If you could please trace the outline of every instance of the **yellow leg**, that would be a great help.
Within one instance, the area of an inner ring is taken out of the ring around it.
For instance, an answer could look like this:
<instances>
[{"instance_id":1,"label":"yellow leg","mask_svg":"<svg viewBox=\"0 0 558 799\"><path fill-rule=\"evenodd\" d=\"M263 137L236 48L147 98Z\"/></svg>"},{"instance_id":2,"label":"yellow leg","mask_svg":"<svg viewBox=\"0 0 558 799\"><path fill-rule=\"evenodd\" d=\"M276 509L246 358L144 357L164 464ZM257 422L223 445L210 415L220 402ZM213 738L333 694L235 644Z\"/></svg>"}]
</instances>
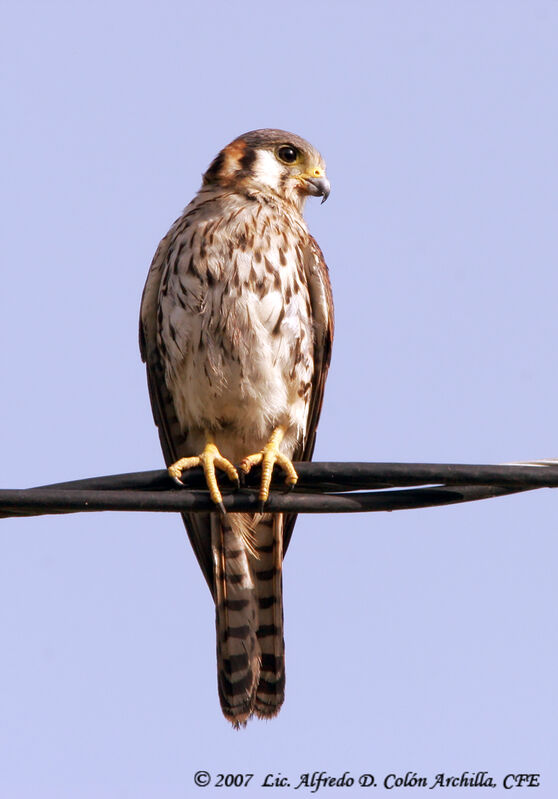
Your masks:
<instances>
[{"instance_id":1,"label":"yellow leg","mask_svg":"<svg viewBox=\"0 0 558 799\"><path fill-rule=\"evenodd\" d=\"M213 437L208 434L206 438L206 444L203 452L199 456L185 457L180 459L168 467L169 474L178 484L183 485L180 479L182 472L199 465L203 467L205 477L211 498L221 511L225 513L222 497L217 481L216 469L224 470L230 480L239 485L239 479L237 471L231 462L222 456L214 442Z\"/></svg>"},{"instance_id":2,"label":"yellow leg","mask_svg":"<svg viewBox=\"0 0 558 799\"><path fill-rule=\"evenodd\" d=\"M246 456L241 462L239 468L247 475L253 466L262 463L262 477L259 494L259 498L262 504L262 510L269 497L269 492L273 469L276 463L281 467L286 474L285 481L287 485L294 486L298 480L298 476L290 459L279 451L279 446L285 434L285 428L279 425L273 432L269 440L261 452Z\"/></svg>"}]
</instances>

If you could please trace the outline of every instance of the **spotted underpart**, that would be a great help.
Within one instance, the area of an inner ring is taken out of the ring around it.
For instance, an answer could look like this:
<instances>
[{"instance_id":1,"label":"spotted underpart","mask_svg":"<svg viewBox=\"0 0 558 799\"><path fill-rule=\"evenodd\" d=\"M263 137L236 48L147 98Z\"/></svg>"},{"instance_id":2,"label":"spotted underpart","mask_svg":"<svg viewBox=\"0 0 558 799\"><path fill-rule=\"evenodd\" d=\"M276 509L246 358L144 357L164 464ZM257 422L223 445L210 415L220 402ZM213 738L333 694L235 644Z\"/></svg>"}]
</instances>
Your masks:
<instances>
[{"instance_id":1,"label":"spotted underpart","mask_svg":"<svg viewBox=\"0 0 558 799\"><path fill-rule=\"evenodd\" d=\"M331 292L325 262L303 219L302 210L307 195L329 192L323 159L305 140L283 131L267 130L250 132L232 142L215 158L204 176L202 188L159 245L149 273L142 300L140 342L147 369L152 406L167 464L201 452L210 435L222 455L233 463L261 450L279 425L286 431L279 449L290 459L302 460L311 458L329 360L333 326ZM296 517L277 514L211 514L184 514L187 531L216 603L217 650L219 695L224 715L237 727L254 714L267 718L277 713L283 701L285 680L281 573L283 556Z\"/></svg>"}]
</instances>

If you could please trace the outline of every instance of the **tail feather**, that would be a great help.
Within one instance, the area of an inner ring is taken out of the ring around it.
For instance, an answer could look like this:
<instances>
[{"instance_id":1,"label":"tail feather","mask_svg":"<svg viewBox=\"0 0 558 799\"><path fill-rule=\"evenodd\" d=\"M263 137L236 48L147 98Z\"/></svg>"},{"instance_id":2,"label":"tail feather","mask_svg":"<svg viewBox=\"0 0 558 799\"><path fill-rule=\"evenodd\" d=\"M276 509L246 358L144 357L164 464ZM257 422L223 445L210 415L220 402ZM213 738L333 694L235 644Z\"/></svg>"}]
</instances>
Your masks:
<instances>
[{"instance_id":1,"label":"tail feather","mask_svg":"<svg viewBox=\"0 0 558 799\"><path fill-rule=\"evenodd\" d=\"M258 626L257 635L261 656L261 670L255 698L254 711L260 718L270 718L278 713L284 699L285 677L282 588L282 543L283 517L278 515L265 514L258 525L257 545L258 561L252 560L258 595Z\"/></svg>"},{"instance_id":2,"label":"tail feather","mask_svg":"<svg viewBox=\"0 0 558 799\"><path fill-rule=\"evenodd\" d=\"M214 559L218 676L219 695L224 716L236 726L245 724L252 712L253 698L259 676L259 647L257 639L257 604L252 577L245 548L240 537L236 534L230 516L221 517L211 514L212 546Z\"/></svg>"},{"instance_id":3,"label":"tail feather","mask_svg":"<svg viewBox=\"0 0 558 799\"><path fill-rule=\"evenodd\" d=\"M224 517L211 513L212 546L214 562L219 696L224 715L236 727L243 726L252 714L267 718L277 714L283 701L285 679L281 577L282 573L282 515L270 515L229 514Z\"/></svg>"}]
</instances>

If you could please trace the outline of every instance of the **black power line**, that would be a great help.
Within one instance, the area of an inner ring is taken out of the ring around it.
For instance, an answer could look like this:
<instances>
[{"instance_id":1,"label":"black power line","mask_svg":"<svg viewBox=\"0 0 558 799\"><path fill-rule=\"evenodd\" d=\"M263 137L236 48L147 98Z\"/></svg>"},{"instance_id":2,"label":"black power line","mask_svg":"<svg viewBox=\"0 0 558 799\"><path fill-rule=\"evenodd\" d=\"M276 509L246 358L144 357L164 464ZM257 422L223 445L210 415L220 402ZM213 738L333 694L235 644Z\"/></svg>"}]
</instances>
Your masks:
<instances>
[{"instance_id":1,"label":"black power line","mask_svg":"<svg viewBox=\"0 0 558 799\"><path fill-rule=\"evenodd\" d=\"M485 465L321 462L294 464L300 479L293 491L285 492L280 472L275 476L266 510L302 513L337 513L402 510L472 501L547 487L558 487L558 461L550 460L506 465ZM28 516L86 511L125 511L206 512L215 508L209 497L202 471L198 468L183 474L184 488L177 487L165 471L151 471L92 478L27 489L0 490L0 517ZM219 477L225 508L232 512L258 510L259 470L254 469L239 490L230 487L226 476Z\"/></svg>"}]
</instances>

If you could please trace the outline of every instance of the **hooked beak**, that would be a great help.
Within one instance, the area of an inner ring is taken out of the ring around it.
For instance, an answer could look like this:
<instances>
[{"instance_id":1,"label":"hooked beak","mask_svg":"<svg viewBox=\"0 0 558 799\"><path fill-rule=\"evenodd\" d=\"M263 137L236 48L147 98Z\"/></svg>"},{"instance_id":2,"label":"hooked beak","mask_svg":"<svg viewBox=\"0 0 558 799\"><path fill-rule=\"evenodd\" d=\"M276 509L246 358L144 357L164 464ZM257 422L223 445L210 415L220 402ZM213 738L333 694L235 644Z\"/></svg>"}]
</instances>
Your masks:
<instances>
[{"instance_id":1,"label":"hooked beak","mask_svg":"<svg viewBox=\"0 0 558 799\"><path fill-rule=\"evenodd\" d=\"M330 183L326 176L319 177L308 177L304 178L307 189L307 193L313 196L322 196L322 204L326 201L330 193Z\"/></svg>"}]
</instances>

